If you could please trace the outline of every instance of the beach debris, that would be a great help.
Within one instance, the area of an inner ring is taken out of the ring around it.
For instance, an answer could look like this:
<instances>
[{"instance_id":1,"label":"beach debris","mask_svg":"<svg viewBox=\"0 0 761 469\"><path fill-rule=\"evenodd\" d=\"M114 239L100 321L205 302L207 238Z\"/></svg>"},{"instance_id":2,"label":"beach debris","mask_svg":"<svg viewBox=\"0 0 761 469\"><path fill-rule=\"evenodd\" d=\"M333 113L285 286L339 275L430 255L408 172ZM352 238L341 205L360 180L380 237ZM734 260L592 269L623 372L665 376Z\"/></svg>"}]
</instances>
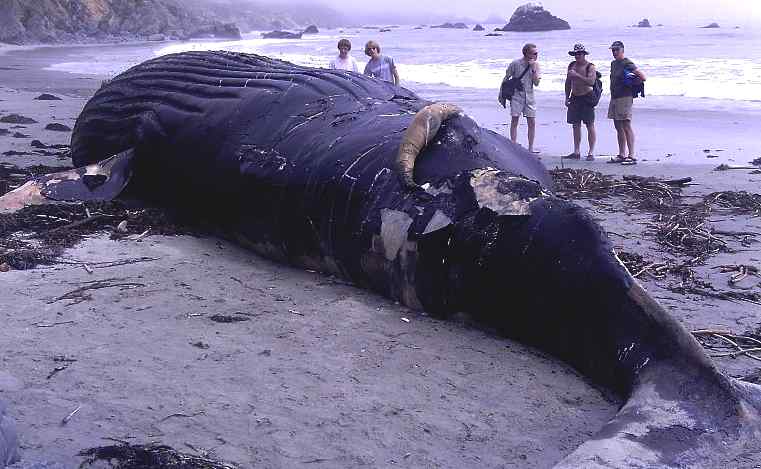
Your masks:
<instances>
[{"instance_id":1,"label":"beach debris","mask_svg":"<svg viewBox=\"0 0 761 469\"><path fill-rule=\"evenodd\" d=\"M760 368L744 376L741 376L737 378L737 379L748 382L757 384L761 384L761 368Z\"/></svg>"},{"instance_id":2,"label":"beach debris","mask_svg":"<svg viewBox=\"0 0 761 469\"><path fill-rule=\"evenodd\" d=\"M46 379L50 380L53 377L58 373L64 370L68 367L68 364L65 365L57 366L47 375Z\"/></svg>"},{"instance_id":3,"label":"beach debris","mask_svg":"<svg viewBox=\"0 0 761 469\"><path fill-rule=\"evenodd\" d=\"M42 149L47 149L51 148L58 149L68 149L70 145L64 144L55 144L47 145L36 139L31 141L30 145L35 148Z\"/></svg>"},{"instance_id":4,"label":"beach debris","mask_svg":"<svg viewBox=\"0 0 761 469\"><path fill-rule=\"evenodd\" d=\"M75 414L79 412L82 406L78 405L75 409L62 419L61 424L61 425L65 425L73 418Z\"/></svg>"},{"instance_id":5,"label":"beach debris","mask_svg":"<svg viewBox=\"0 0 761 469\"><path fill-rule=\"evenodd\" d=\"M704 203L708 205L714 205L731 210L735 213L740 213L751 214L755 216L761 215L761 195L749 193L745 191L722 191L711 193L705 196Z\"/></svg>"},{"instance_id":6,"label":"beach debris","mask_svg":"<svg viewBox=\"0 0 761 469\"><path fill-rule=\"evenodd\" d=\"M7 263L1 263L0 266L0 272L9 272L11 269L10 265Z\"/></svg>"},{"instance_id":7,"label":"beach debris","mask_svg":"<svg viewBox=\"0 0 761 469\"><path fill-rule=\"evenodd\" d=\"M107 202L91 202L64 204L48 204L27 207L13 214L0 214L0 263L7 263L13 269L28 269L40 264L71 263L58 258L65 249L73 246L87 235L99 232L109 232L114 240L133 234L145 237L148 233L164 235L187 234L200 234L206 231L192 226L197 226L196 220L182 226L177 218L163 209L151 207L135 208L118 201ZM34 177L63 169L44 166L32 166L24 169L0 162L0 196L18 187ZM128 233L119 233L114 230L116 220L128 220ZM92 266L101 267L101 263L87 263Z\"/></svg>"},{"instance_id":8,"label":"beach debris","mask_svg":"<svg viewBox=\"0 0 761 469\"><path fill-rule=\"evenodd\" d=\"M198 341L194 342L189 343L194 347L201 349L209 349L210 345L201 341Z\"/></svg>"},{"instance_id":9,"label":"beach debris","mask_svg":"<svg viewBox=\"0 0 761 469\"><path fill-rule=\"evenodd\" d=\"M406 317L401 317L400 320L406 323L410 323L410 319L409 319Z\"/></svg>"},{"instance_id":10,"label":"beach debris","mask_svg":"<svg viewBox=\"0 0 761 469\"><path fill-rule=\"evenodd\" d=\"M71 131L72 129L66 125L58 123L50 123L45 126L45 130L58 131Z\"/></svg>"},{"instance_id":11,"label":"beach debris","mask_svg":"<svg viewBox=\"0 0 761 469\"><path fill-rule=\"evenodd\" d=\"M54 327L58 325L75 324L75 321L63 321L51 323L40 323L42 322L33 323L34 326L40 328L47 328Z\"/></svg>"},{"instance_id":12,"label":"beach debris","mask_svg":"<svg viewBox=\"0 0 761 469\"><path fill-rule=\"evenodd\" d=\"M63 99L59 97L52 94L47 93L43 93L33 99L36 100L61 100Z\"/></svg>"},{"instance_id":13,"label":"beach debris","mask_svg":"<svg viewBox=\"0 0 761 469\"><path fill-rule=\"evenodd\" d=\"M0 120L1 123L18 124L34 124L38 122L31 118L27 117L17 114L9 114L9 115L1 117Z\"/></svg>"},{"instance_id":14,"label":"beach debris","mask_svg":"<svg viewBox=\"0 0 761 469\"><path fill-rule=\"evenodd\" d=\"M249 321L251 319L240 313L235 313L235 315L228 315L218 314L212 315L209 319L215 322L220 323L232 323L245 321Z\"/></svg>"},{"instance_id":15,"label":"beach debris","mask_svg":"<svg viewBox=\"0 0 761 469\"><path fill-rule=\"evenodd\" d=\"M723 357L736 358L740 356L744 356L757 361L761 361L761 336L749 333L740 335L735 334L728 330L701 329L690 331L693 335L703 347L718 353L708 354L712 357Z\"/></svg>"},{"instance_id":16,"label":"beach debris","mask_svg":"<svg viewBox=\"0 0 761 469\"><path fill-rule=\"evenodd\" d=\"M109 278L111 279L97 280L85 282L79 287L47 302L49 305L61 301L70 301L67 306L78 304L93 299L89 291L108 288L118 288L123 291L142 287L146 284L134 282L125 282L123 278Z\"/></svg>"},{"instance_id":17,"label":"beach debris","mask_svg":"<svg viewBox=\"0 0 761 469\"><path fill-rule=\"evenodd\" d=\"M128 224L127 220L123 220L117 225L116 230L117 232L122 233L126 233L128 230Z\"/></svg>"},{"instance_id":18,"label":"beach debris","mask_svg":"<svg viewBox=\"0 0 761 469\"><path fill-rule=\"evenodd\" d=\"M117 445L105 446L87 449L79 452L79 456L88 458L80 465L80 469L94 466L103 467L99 463L107 463L114 469L239 469L236 465L211 459L207 456L197 456L179 452L169 446L153 443L142 445L135 445L125 442L121 442Z\"/></svg>"},{"instance_id":19,"label":"beach debris","mask_svg":"<svg viewBox=\"0 0 761 469\"><path fill-rule=\"evenodd\" d=\"M714 167L714 171L738 170L743 170L756 169L756 167L754 166L742 165L735 165L721 164L715 168Z\"/></svg>"},{"instance_id":20,"label":"beach debris","mask_svg":"<svg viewBox=\"0 0 761 469\"><path fill-rule=\"evenodd\" d=\"M757 241L761 233L719 230L712 226L709 219L716 214L741 214L755 216L761 215L761 195L740 191L714 192L704 196L700 201L691 204L683 203L680 189L693 181L689 178L660 180L638 176L625 176L622 180L588 170L556 169L551 172L556 184L556 193L563 197L598 200L615 196L622 196L635 202L628 205L654 214L654 219L645 223L647 230L643 233L665 248L675 259L648 260L640 254L618 251L617 256L635 278L661 280L675 277L676 282L664 287L673 292L683 294L691 294L731 301L743 301L761 304L761 291L723 291L698 277L693 269L716 254L733 252L730 241L738 242L746 247ZM738 268L730 282L730 287L745 278L754 269Z\"/></svg>"},{"instance_id":21,"label":"beach debris","mask_svg":"<svg viewBox=\"0 0 761 469\"><path fill-rule=\"evenodd\" d=\"M742 265L733 264L729 265L721 265L713 268L719 269L721 273L733 273L733 274L728 281L730 285L734 285L740 282L748 276L754 276L759 277L759 270L757 267L750 265Z\"/></svg>"}]
</instances>

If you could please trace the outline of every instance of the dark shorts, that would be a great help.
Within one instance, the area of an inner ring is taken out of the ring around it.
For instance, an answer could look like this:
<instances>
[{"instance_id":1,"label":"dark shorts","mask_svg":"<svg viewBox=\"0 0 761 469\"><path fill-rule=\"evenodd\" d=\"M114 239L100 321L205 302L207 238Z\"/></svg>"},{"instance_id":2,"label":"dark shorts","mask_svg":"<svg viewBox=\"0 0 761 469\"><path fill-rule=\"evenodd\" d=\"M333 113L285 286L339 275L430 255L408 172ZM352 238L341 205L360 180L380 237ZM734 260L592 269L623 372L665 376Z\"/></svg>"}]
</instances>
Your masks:
<instances>
[{"instance_id":1,"label":"dark shorts","mask_svg":"<svg viewBox=\"0 0 761 469\"><path fill-rule=\"evenodd\" d=\"M595 107L589 104L589 98L588 94L583 96L572 96L567 111L567 122L570 124L579 124L583 121L587 126L593 123L595 119Z\"/></svg>"}]
</instances>

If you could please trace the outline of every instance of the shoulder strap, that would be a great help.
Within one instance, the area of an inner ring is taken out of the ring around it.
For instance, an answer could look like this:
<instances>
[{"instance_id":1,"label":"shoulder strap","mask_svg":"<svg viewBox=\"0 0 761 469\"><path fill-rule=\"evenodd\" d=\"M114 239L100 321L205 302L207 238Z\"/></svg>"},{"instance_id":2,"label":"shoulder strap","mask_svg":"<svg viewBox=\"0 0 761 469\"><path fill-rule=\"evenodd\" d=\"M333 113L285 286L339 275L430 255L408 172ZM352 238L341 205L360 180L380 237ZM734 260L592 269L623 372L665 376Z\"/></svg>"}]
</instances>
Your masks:
<instances>
[{"instance_id":1,"label":"shoulder strap","mask_svg":"<svg viewBox=\"0 0 761 469\"><path fill-rule=\"evenodd\" d=\"M518 79L520 81L527 72L529 70L530 66L531 65L527 65L523 72Z\"/></svg>"}]
</instances>

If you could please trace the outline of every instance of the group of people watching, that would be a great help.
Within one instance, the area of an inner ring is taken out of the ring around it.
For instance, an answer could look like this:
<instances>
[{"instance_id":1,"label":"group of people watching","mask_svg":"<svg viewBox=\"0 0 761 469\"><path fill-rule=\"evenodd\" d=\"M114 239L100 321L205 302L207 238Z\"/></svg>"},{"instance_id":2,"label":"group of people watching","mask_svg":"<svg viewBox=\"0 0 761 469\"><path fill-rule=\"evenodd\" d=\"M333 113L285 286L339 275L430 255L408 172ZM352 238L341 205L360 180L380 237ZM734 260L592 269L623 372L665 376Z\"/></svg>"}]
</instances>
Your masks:
<instances>
[{"instance_id":1,"label":"group of people watching","mask_svg":"<svg viewBox=\"0 0 761 469\"><path fill-rule=\"evenodd\" d=\"M611 163L636 164L635 135L631 124L633 99L646 79L645 75L632 61L625 57L624 43L615 40L610 47L614 59L611 63L610 82L611 97L608 110L607 117L613 121L617 133L618 155L611 159ZM587 127L588 147L587 160L594 160L594 151L597 138L595 126L595 109L599 96L594 96L593 87L597 78L597 70L594 64L587 60L588 52L583 44L574 44L573 50L567 53L575 58L568 66L565 84L565 104L567 108L567 122L572 125L573 131L574 151L565 157L571 159L581 159L581 123ZM534 148L536 112L536 105L534 95L534 87L540 85L541 73L538 61L539 52L536 44L525 44L522 50L523 57L512 62L507 69L505 79L516 77L520 78L520 85L516 90L510 101L511 122L510 135L512 141L517 143L517 128L521 114L526 118L528 131L528 150L533 153L538 153Z\"/></svg>"},{"instance_id":2,"label":"group of people watching","mask_svg":"<svg viewBox=\"0 0 761 469\"><path fill-rule=\"evenodd\" d=\"M645 75L632 61L625 57L624 44L620 41L614 41L610 47L614 59L611 63L610 80L611 97L607 117L612 120L617 133L618 155L608 162L635 165L635 135L631 124L633 99L646 79ZM565 83L565 104L567 108L567 122L572 125L574 149L566 158L581 159L581 123L587 127L588 149L586 160L594 160L594 152L597 136L594 123L596 102L593 89L597 78L597 70L594 64L586 60L589 53L583 44L575 44L572 50L567 53L575 59L568 65ZM511 62L507 68L505 79L518 78L520 83L509 101L511 114L510 139L517 144L517 132L520 116L526 117L528 133L528 152L539 153L534 147L536 128L536 105L533 88L541 83L541 72L538 61L539 51L535 44L528 43L522 47L522 57ZM369 58L363 74L399 85L399 76L393 58L381 54L380 44L371 40L366 43L364 52ZM352 45L348 39L341 39L338 43L339 55L330 62L330 68L359 72L358 63L349 54Z\"/></svg>"},{"instance_id":3,"label":"group of people watching","mask_svg":"<svg viewBox=\"0 0 761 469\"><path fill-rule=\"evenodd\" d=\"M364 69L364 74L373 77L398 85L400 80L395 64L392 58L385 55L381 55L381 50L380 45L375 41L371 40L366 43L364 52L370 58ZM358 73L359 69L356 60L348 54L351 49L351 42L347 39L340 39L337 46L340 54L330 62L329 68L334 69L353 71Z\"/></svg>"}]
</instances>

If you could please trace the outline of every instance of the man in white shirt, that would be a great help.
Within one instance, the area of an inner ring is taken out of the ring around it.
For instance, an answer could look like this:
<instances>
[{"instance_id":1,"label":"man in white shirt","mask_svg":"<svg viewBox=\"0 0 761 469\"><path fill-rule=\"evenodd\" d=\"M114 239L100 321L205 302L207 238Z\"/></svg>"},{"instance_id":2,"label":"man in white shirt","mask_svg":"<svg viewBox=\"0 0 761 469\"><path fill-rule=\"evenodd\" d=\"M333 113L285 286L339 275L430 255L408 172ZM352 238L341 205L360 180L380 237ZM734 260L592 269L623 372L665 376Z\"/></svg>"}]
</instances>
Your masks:
<instances>
[{"instance_id":1,"label":"man in white shirt","mask_svg":"<svg viewBox=\"0 0 761 469\"><path fill-rule=\"evenodd\" d=\"M359 73L357 61L348 54L351 49L351 44L349 40L344 38L339 40L337 47L339 51L339 56L330 61L329 68L333 69L345 70Z\"/></svg>"},{"instance_id":2,"label":"man in white shirt","mask_svg":"<svg viewBox=\"0 0 761 469\"><path fill-rule=\"evenodd\" d=\"M538 61L538 50L536 45L529 43L524 45L522 49L523 57L512 62L508 67L506 73L506 80L516 76L520 81L520 85L515 91L510 102L511 116L510 137L513 142L517 144L517 129L521 113L526 117L528 132L528 150L532 153L539 153L534 148L536 113L536 107L534 95L534 87L539 85L541 77Z\"/></svg>"}]
</instances>

